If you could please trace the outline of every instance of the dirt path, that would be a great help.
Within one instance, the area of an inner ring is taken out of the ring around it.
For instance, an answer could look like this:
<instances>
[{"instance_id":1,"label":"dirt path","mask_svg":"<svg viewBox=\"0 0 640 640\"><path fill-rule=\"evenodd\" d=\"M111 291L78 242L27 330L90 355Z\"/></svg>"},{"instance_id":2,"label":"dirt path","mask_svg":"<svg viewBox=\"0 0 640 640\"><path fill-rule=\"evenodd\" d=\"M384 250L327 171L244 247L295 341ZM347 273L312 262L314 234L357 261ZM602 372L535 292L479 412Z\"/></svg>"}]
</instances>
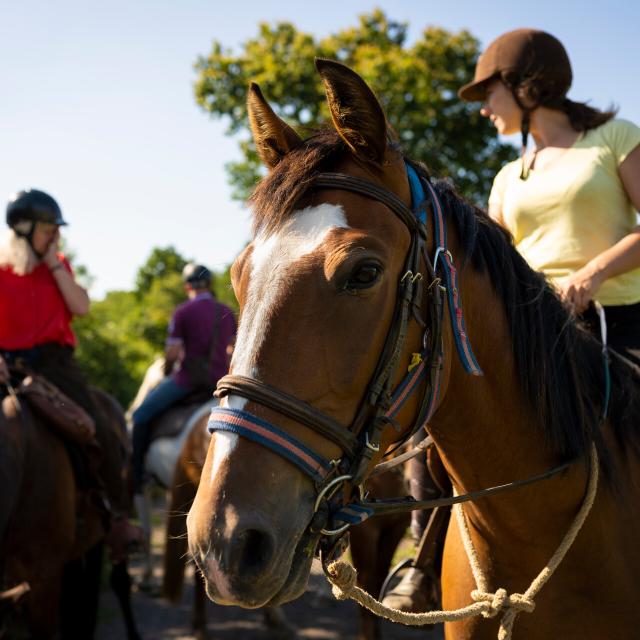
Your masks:
<instances>
[{"instance_id":1,"label":"dirt path","mask_svg":"<svg viewBox=\"0 0 640 640\"><path fill-rule=\"evenodd\" d=\"M288 620L296 630L296 637L301 639L324 640L355 640L357 636L357 612L355 603L338 601L333 596L319 566L314 563L308 590L301 598L284 606L283 610ZM191 630L191 610L193 595L193 571L189 569L181 605L173 605L162 599L137 591L133 592L133 605L139 629L144 640L189 640L193 638ZM220 607L208 601L208 630L210 640L262 640L273 639L274 635L265 627L261 610L250 611L235 607ZM100 620L95 640L127 640L117 601L107 584L102 591ZM383 621L383 640L441 640L442 630L414 629ZM154 531L153 549L154 555L155 578L160 585L160 572L163 541L163 523L158 523ZM139 580L141 573L140 563L133 559L131 573L134 580Z\"/></svg>"},{"instance_id":2,"label":"dirt path","mask_svg":"<svg viewBox=\"0 0 640 640\"><path fill-rule=\"evenodd\" d=\"M298 638L318 640L355 640L357 619L355 604L335 600L326 586L326 581L322 575L314 574L311 579L308 590L301 599L282 607L289 622L295 627ZM188 588L180 606L172 605L162 599L136 592L132 598L140 632L145 640L190 640L193 636L190 630L192 587ZM260 611L248 611L234 607L221 607L208 602L208 629L211 640L266 640L274 637L265 626ZM96 640L127 640L117 604L107 588L103 593L102 615ZM421 637L436 640L441 637L437 633L410 629L384 622L383 635L384 640L416 640Z\"/></svg>"}]
</instances>

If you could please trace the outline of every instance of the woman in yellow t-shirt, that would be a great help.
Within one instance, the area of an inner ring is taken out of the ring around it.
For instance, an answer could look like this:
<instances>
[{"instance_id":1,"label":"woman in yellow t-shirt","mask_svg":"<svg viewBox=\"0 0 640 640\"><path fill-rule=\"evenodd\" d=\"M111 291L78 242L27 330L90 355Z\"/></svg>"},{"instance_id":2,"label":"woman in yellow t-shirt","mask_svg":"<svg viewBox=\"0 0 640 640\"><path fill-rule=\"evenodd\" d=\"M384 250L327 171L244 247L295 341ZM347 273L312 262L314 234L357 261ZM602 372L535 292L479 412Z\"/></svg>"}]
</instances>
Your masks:
<instances>
[{"instance_id":1,"label":"woman in yellow t-shirt","mask_svg":"<svg viewBox=\"0 0 640 640\"><path fill-rule=\"evenodd\" d=\"M599 301L605 309L610 345L640 363L640 228L636 217L640 206L640 128L629 122L615 119L612 111L604 112L566 98L572 79L570 62L563 45L547 32L519 28L497 38L478 59L474 81L461 88L459 95L463 100L484 102L480 114L491 119L500 134L522 133L522 153L520 159L506 165L495 178L489 201L489 214L512 233L517 248L533 268L544 273L556 287L560 297L596 331L598 323L592 301ZM529 133L535 141L535 149L528 153L526 149Z\"/></svg>"}]
</instances>

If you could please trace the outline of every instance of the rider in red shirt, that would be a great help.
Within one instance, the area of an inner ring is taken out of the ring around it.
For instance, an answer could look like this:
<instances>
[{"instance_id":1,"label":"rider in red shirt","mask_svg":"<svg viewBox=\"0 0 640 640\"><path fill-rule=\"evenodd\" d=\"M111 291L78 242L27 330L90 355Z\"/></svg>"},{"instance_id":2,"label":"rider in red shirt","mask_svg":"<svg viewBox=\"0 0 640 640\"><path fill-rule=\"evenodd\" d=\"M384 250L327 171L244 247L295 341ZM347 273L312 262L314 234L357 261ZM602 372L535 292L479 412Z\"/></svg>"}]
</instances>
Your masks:
<instances>
[{"instance_id":1,"label":"rider in red shirt","mask_svg":"<svg viewBox=\"0 0 640 640\"><path fill-rule=\"evenodd\" d=\"M8 265L0 266L0 290L2 294L0 301L0 345L2 349L12 351L29 349L34 346L52 342L72 347L76 346L76 340L70 325L72 314L60 293L55 275L56 271L52 271L45 262L41 262L31 273L19 275ZM55 259L73 279L73 272L67 259L60 253L54 254ZM30 293L26 296L22 294L26 290Z\"/></svg>"},{"instance_id":2,"label":"rider in red shirt","mask_svg":"<svg viewBox=\"0 0 640 640\"><path fill-rule=\"evenodd\" d=\"M10 228L0 248L0 347L3 352L27 351L37 346L53 343L72 348L77 344L70 325L72 315L85 315L89 309L89 299L85 290L76 283L69 263L57 249L59 238L59 226L66 225L59 207L52 197L36 189L17 193L7 207L7 222Z\"/></svg>"},{"instance_id":3,"label":"rider in red shirt","mask_svg":"<svg viewBox=\"0 0 640 640\"><path fill-rule=\"evenodd\" d=\"M102 450L103 461L98 472L97 484L102 485L102 475L112 478L121 461L121 445L117 435L97 407L88 383L73 355L76 339L71 327L73 315L86 315L89 310L89 298L85 289L76 282L69 262L57 249L60 237L59 227L67 224L57 203L50 195L34 188L15 194L8 204L6 218L9 227L4 238L0 240L0 385L10 382L9 367L23 375L32 372L42 375L83 408L95 421L97 439ZM123 516L129 511L128 489L122 479L104 484L119 530L130 532Z\"/></svg>"}]
</instances>

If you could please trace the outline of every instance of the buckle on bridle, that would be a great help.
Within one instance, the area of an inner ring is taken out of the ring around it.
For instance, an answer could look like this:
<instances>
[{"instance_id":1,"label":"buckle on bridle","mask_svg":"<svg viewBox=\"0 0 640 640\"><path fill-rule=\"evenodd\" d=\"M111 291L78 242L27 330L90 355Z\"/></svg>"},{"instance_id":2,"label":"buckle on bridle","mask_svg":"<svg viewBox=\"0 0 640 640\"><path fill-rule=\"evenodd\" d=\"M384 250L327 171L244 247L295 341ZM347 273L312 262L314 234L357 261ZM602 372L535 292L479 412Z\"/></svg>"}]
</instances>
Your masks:
<instances>
[{"instance_id":1,"label":"buckle on bridle","mask_svg":"<svg viewBox=\"0 0 640 640\"><path fill-rule=\"evenodd\" d=\"M368 430L365 434L365 446L371 451L375 453L379 452L380 448L380 447L379 443L371 442L370 438L369 437L369 433Z\"/></svg>"},{"instance_id":2,"label":"buckle on bridle","mask_svg":"<svg viewBox=\"0 0 640 640\"><path fill-rule=\"evenodd\" d=\"M421 272L417 272L415 275L411 270L408 270L402 277L400 281L402 283L407 279L409 279L412 284L419 280L420 280L424 277L423 276Z\"/></svg>"}]
</instances>

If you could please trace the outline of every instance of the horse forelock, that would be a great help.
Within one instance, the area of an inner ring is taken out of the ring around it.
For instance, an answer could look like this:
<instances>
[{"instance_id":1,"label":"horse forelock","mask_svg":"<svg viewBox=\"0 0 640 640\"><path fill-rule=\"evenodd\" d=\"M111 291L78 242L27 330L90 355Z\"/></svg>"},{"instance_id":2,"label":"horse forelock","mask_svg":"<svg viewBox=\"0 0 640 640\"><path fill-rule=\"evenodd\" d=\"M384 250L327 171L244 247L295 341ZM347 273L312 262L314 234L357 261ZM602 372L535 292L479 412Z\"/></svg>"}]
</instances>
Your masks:
<instances>
[{"instance_id":1,"label":"horse forelock","mask_svg":"<svg viewBox=\"0 0 640 640\"><path fill-rule=\"evenodd\" d=\"M299 147L283 157L279 164L257 185L249 201L254 217L254 235L270 233L282 226L301 206L301 200L308 190L316 176L322 172L334 169L338 162L349 150L334 129L323 129L315 133Z\"/></svg>"}]
</instances>

